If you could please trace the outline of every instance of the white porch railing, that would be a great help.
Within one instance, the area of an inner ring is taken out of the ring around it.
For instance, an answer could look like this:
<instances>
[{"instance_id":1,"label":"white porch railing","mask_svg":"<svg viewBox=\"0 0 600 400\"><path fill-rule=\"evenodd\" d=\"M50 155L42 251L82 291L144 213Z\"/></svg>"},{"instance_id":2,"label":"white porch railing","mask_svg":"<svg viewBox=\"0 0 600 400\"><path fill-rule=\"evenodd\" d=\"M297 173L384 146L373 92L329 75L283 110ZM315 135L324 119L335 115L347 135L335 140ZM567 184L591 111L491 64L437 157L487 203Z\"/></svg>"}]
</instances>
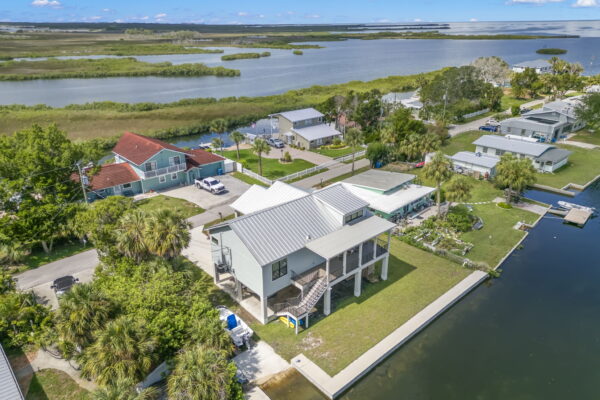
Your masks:
<instances>
[{"instance_id":1,"label":"white porch railing","mask_svg":"<svg viewBox=\"0 0 600 400\"><path fill-rule=\"evenodd\" d=\"M352 160L352 153L347 155L336 158L329 162L294 173L278 179L280 181L284 181L284 182L297 179L303 176L309 175L319 171L333 166L341 162ZM366 150L362 150L354 153L354 157L357 158L364 156L366 154Z\"/></svg>"},{"instance_id":2,"label":"white porch railing","mask_svg":"<svg viewBox=\"0 0 600 400\"><path fill-rule=\"evenodd\" d=\"M155 170L149 171L142 171L141 173L143 178L146 179L153 178L159 176L173 173L183 171L187 168L185 163L180 163L182 164L177 164L172 166L161 168Z\"/></svg>"},{"instance_id":3,"label":"white porch railing","mask_svg":"<svg viewBox=\"0 0 600 400\"><path fill-rule=\"evenodd\" d=\"M335 161L342 162L351 161L353 156L353 154L347 154L349 155L342 156L334 159ZM355 153L354 152L354 157L357 158L364 156L366 154L366 150L361 150Z\"/></svg>"}]
</instances>

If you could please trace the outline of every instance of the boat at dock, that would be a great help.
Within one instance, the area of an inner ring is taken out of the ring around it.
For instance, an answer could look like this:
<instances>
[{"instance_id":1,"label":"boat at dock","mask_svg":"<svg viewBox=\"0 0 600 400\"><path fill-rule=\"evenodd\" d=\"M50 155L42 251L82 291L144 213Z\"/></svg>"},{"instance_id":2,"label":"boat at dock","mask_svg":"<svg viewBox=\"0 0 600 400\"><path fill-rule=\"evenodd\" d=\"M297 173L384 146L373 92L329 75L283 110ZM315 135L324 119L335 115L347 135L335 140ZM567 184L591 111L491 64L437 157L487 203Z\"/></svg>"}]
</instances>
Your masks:
<instances>
[{"instance_id":1,"label":"boat at dock","mask_svg":"<svg viewBox=\"0 0 600 400\"><path fill-rule=\"evenodd\" d=\"M586 211L593 214L597 210L593 207L589 207L580 205L577 204L564 201L558 201L557 203L559 207L566 210L570 210L574 209Z\"/></svg>"}]
</instances>

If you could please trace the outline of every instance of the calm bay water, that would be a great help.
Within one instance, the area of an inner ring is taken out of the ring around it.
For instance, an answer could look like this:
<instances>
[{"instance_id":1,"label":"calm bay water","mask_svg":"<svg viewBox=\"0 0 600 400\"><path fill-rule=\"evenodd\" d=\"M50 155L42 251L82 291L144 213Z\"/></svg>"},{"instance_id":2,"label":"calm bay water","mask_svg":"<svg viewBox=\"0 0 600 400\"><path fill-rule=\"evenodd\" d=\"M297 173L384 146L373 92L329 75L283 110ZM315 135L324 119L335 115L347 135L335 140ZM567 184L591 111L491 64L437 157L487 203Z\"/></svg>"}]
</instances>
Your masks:
<instances>
[{"instance_id":1,"label":"calm bay water","mask_svg":"<svg viewBox=\"0 0 600 400\"><path fill-rule=\"evenodd\" d=\"M479 399L597 399L599 395L600 367L600 319L598 315L600 308L600 218L593 218L583 229L564 224L556 217L549 216L542 219L523 243L523 249L517 251L504 263L502 276L479 287L376 368L343 396L343 400L438 399L450 400ZM323 400L323 396L299 375L267 391L272 400ZM600 181L571 201L600 208ZM542 192L529 192L530 197L552 203L564 197Z\"/></svg>"},{"instance_id":2,"label":"calm bay water","mask_svg":"<svg viewBox=\"0 0 600 400\"><path fill-rule=\"evenodd\" d=\"M565 59L582 63L587 74L600 74L600 23L591 21L580 22L452 24L447 33L509 33L554 34L567 33L594 36L574 39L506 40L373 40L369 41L353 40L338 42L319 42L326 48L304 50L304 56L294 56L291 51L262 49L226 49L226 53L258 51L271 51L272 57L224 62L220 60L221 54L203 54L156 56L139 56L140 60L152 62L169 61L175 64L201 62L211 66L221 65L241 70L241 77L159 78L155 77L45 80L10 82L0 82L0 104L46 104L55 106L96 101L139 102L170 102L185 98L203 97L256 96L270 95L314 85L325 85L356 80L370 80L387 76L413 74L435 70L443 67L464 65L481 56L500 56L511 64L539 58L550 58L534 53L541 47L560 47L568 50Z\"/></svg>"}]
</instances>

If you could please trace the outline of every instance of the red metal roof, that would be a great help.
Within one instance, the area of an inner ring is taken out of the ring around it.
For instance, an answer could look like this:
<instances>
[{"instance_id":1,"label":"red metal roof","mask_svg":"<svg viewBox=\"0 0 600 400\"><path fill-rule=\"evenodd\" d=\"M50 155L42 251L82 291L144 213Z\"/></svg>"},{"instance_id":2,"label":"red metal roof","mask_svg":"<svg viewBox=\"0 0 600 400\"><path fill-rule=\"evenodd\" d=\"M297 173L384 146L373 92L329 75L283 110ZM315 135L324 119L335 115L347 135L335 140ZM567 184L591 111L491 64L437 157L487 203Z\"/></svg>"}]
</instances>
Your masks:
<instances>
[{"instance_id":1,"label":"red metal roof","mask_svg":"<svg viewBox=\"0 0 600 400\"><path fill-rule=\"evenodd\" d=\"M224 158L216 154L202 150L197 149L193 150L185 151L187 163L187 168L189 169L193 167L197 167L206 164L208 164L224 160Z\"/></svg>"},{"instance_id":2,"label":"red metal roof","mask_svg":"<svg viewBox=\"0 0 600 400\"><path fill-rule=\"evenodd\" d=\"M185 151L175 146L157 139L129 132L125 132L121 137L116 145L113 149L113 152L138 165L140 165L157 153L164 149L167 149L183 153Z\"/></svg>"},{"instance_id":3,"label":"red metal roof","mask_svg":"<svg viewBox=\"0 0 600 400\"><path fill-rule=\"evenodd\" d=\"M93 190L100 190L122 184L139 181L140 178L128 163L124 162L124 163L102 165L100 171L96 174L90 177L90 183L89 187Z\"/></svg>"}]
</instances>

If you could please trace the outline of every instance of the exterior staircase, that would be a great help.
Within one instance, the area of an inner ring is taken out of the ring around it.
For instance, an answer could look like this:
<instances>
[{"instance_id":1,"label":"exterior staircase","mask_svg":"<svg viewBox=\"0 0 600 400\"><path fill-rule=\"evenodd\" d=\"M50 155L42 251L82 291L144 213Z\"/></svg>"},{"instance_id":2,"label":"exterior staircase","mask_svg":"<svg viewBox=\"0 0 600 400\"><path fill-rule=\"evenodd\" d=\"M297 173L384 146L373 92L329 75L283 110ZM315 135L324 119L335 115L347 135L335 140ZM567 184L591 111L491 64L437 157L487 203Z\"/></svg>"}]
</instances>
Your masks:
<instances>
[{"instance_id":1,"label":"exterior staircase","mask_svg":"<svg viewBox=\"0 0 600 400\"><path fill-rule=\"evenodd\" d=\"M283 307L279 307L280 309L276 311L276 315L284 315L288 314L298 319L306 314L316 305L327 289L328 286L327 277L322 277L314 281L316 282L309 288L307 294L303 297L300 296L290 300L283 304Z\"/></svg>"}]
</instances>

